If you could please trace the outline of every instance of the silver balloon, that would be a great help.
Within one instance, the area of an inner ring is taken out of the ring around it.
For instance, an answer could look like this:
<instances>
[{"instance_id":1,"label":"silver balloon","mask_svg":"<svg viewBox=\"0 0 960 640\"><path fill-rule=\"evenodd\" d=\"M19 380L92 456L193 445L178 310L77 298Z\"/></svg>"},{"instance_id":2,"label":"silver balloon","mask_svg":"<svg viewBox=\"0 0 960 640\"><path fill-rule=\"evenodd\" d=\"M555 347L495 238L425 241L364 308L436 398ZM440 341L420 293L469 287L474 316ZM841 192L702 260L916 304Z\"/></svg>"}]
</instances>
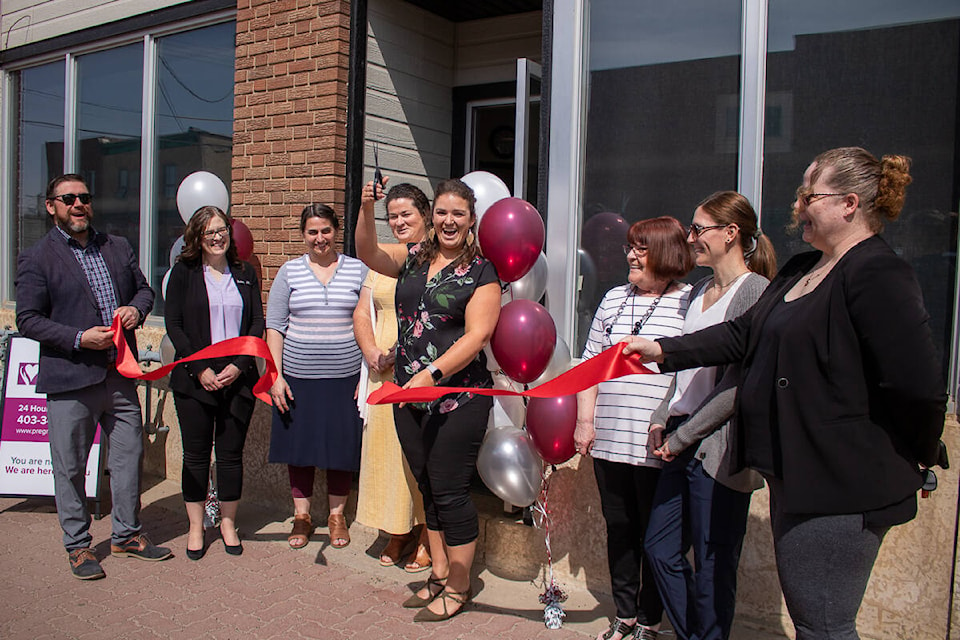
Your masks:
<instances>
[{"instance_id":1,"label":"silver balloon","mask_svg":"<svg viewBox=\"0 0 960 640\"><path fill-rule=\"evenodd\" d=\"M558 336L553 353L547 367L541 376L529 384L530 388L536 387L555 378L569 369L571 364L571 356L569 348L563 339Z\"/></svg>"},{"instance_id":2,"label":"silver balloon","mask_svg":"<svg viewBox=\"0 0 960 640\"><path fill-rule=\"evenodd\" d=\"M503 305L518 299L525 299L538 303L546 291L548 276L548 268L546 255L541 252L533 267L521 278L509 284L508 288L503 292L501 304Z\"/></svg>"},{"instance_id":3,"label":"silver balloon","mask_svg":"<svg viewBox=\"0 0 960 640\"><path fill-rule=\"evenodd\" d=\"M518 396L495 396L488 426L494 428L513 426L521 429L525 421L526 407L522 398ZM495 371L492 375L495 389L515 391L523 391L523 385L513 381L502 373Z\"/></svg>"},{"instance_id":4,"label":"silver balloon","mask_svg":"<svg viewBox=\"0 0 960 640\"><path fill-rule=\"evenodd\" d=\"M171 248L169 256L169 261L170 267L173 267L177 259L180 255L185 246L185 240L183 234L176 239Z\"/></svg>"},{"instance_id":5,"label":"silver balloon","mask_svg":"<svg viewBox=\"0 0 960 640\"><path fill-rule=\"evenodd\" d=\"M168 335L164 335L160 344L160 354L161 362L164 366L173 362L176 358L175 348Z\"/></svg>"},{"instance_id":6,"label":"silver balloon","mask_svg":"<svg viewBox=\"0 0 960 640\"><path fill-rule=\"evenodd\" d=\"M528 434L514 426L488 430L479 452L477 463L478 472L488 488L501 499L511 504L524 507L533 504L539 495L541 483L541 461Z\"/></svg>"},{"instance_id":7,"label":"silver balloon","mask_svg":"<svg viewBox=\"0 0 960 640\"><path fill-rule=\"evenodd\" d=\"M490 343L486 344L482 350L486 357L486 367L488 371L495 372L500 370L500 366L497 361L493 353Z\"/></svg>"}]
</instances>

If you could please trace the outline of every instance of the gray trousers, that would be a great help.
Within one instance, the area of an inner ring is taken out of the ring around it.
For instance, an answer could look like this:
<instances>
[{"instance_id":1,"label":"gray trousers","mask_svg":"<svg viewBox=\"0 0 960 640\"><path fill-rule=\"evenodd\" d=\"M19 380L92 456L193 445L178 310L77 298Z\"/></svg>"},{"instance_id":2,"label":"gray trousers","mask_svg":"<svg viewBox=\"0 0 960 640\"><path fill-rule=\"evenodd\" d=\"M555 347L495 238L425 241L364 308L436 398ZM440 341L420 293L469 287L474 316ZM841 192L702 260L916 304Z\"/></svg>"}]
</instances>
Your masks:
<instances>
[{"instance_id":1,"label":"gray trousers","mask_svg":"<svg viewBox=\"0 0 960 640\"><path fill-rule=\"evenodd\" d=\"M883 538L889 527L865 527L863 514L835 515L801 515L784 513L778 507L781 481L767 478L771 491L771 520L778 573L787 607L796 629L797 640L858 640L856 618Z\"/></svg>"},{"instance_id":2,"label":"gray trousers","mask_svg":"<svg viewBox=\"0 0 960 640\"><path fill-rule=\"evenodd\" d=\"M140 480L143 452L141 409L134 381L123 377L111 367L104 382L74 391L47 395L47 412L57 511L63 533L63 542L67 550L90 547L92 539L89 529L91 522L84 489L86 468L98 421L108 448L107 467L110 473L112 501L112 541L115 545L140 533Z\"/></svg>"}]
</instances>

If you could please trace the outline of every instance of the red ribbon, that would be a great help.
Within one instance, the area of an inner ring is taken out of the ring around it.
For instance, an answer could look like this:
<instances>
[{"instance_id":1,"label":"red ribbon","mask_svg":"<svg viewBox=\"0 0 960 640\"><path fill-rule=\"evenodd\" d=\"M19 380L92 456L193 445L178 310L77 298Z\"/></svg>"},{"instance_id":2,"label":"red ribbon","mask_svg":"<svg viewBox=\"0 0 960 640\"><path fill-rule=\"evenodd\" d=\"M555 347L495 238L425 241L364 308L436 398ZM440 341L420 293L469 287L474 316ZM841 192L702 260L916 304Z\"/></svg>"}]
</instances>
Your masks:
<instances>
[{"instance_id":1,"label":"red ribbon","mask_svg":"<svg viewBox=\"0 0 960 640\"><path fill-rule=\"evenodd\" d=\"M467 391L478 395L495 396L520 396L536 398L547 398L571 395L587 389L601 382L633 374L646 374L654 373L640 362L641 358L639 354L624 356L622 352L627 343L619 343L536 388L520 392L487 388L437 387L424 387L403 389L391 382L386 382L369 396L368 404L391 404L403 402L425 402L435 400L447 394Z\"/></svg>"},{"instance_id":2,"label":"red ribbon","mask_svg":"<svg viewBox=\"0 0 960 640\"><path fill-rule=\"evenodd\" d=\"M116 316L111 327L114 332L113 342L117 349L116 367L119 373L128 378L152 381L157 380L165 376L178 364L192 361L245 355L265 359L266 371L253 388L254 395L268 404L272 404L269 391L278 376L278 370L267 345L263 339L252 336L244 336L228 339L205 348L191 355L151 371L143 373L140 368L137 357L130 350L124 336L119 316Z\"/></svg>"}]
</instances>

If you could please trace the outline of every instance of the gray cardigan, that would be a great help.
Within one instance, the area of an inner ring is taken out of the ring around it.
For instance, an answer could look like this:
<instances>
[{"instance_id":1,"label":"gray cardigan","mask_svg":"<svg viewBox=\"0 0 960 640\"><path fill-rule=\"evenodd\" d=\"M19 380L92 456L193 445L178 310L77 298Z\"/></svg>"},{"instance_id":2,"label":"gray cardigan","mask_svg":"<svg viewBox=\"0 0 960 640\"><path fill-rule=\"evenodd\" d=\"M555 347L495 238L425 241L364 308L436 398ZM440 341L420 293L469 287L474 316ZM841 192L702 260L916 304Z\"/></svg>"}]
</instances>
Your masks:
<instances>
[{"instance_id":1,"label":"gray cardigan","mask_svg":"<svg viewBox=\"0 0 960 640\"><path fill-rule=\"evenodd\" d=\"M733 414L738 381L740 376L739 365L732 364L726 366L715 388L690 417L674 432L668 435L667 445L672 453L677 454L694 445L698 446L695 456L701 461L704 471L718 482L732 489L743 492L751 492L763 486L763 480L757 472L747 468L735 473L732 468L734 452L730 448L729 430L730 426L729 419ZM755 303L769 283L767 279L755 273L750 273L736 291L725 313L725 321L739 317ZM676 385L675 377L664 399L651 417L651 424L666 424L669 408ZM694 284L690 299L694 300L712 280L711 275Z\"/></svg>"}]
</instances>

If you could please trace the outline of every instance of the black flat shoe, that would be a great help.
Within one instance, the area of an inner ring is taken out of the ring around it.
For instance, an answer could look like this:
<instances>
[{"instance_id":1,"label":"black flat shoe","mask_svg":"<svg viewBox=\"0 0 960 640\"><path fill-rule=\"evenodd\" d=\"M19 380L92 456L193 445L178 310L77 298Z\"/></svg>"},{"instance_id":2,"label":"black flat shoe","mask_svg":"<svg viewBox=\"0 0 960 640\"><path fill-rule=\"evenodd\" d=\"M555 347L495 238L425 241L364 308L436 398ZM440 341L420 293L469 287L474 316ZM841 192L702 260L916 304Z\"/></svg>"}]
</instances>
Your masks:
<instances>
[{"instance_id":1,"label":"black flat shoe","mask_svg":"<svg viewBox=\"0 0 960 640\"><path fill-rule=\"evenodd\" d=\"M192 550L188 548L186 550L186 555L190 560L194 561L198 561L204 556L206 551L206 546L198 550Z\"/></svg>"},{"instance_id":2,"label":"black flat shoe","mask_svg":"<svg viewBox=\"0 0 960 640\"><path fill-rule=\"evenodd\" d=\"M240 556L243 552L243 547L242 543L235 545L227 545L224 541L224 548L227 554L235 556Z\"/></svg>"}]
</instances>

